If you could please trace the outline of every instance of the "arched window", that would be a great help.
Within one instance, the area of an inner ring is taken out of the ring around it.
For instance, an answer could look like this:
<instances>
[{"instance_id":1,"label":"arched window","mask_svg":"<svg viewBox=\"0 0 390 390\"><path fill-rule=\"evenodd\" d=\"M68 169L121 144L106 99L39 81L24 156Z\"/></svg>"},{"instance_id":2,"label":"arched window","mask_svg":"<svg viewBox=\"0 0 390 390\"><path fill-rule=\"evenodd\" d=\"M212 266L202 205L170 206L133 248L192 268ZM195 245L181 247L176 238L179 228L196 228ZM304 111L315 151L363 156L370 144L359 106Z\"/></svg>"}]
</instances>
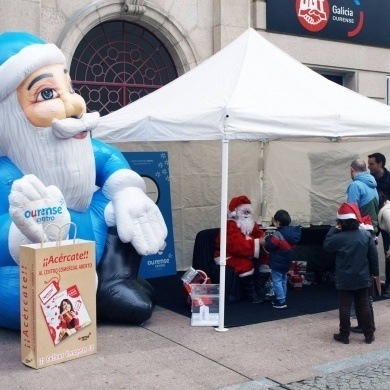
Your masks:
<instances>
[{"instance_id":1,"label":"arched window","mask_svg":"<svg viewBox=\"0 0 390 390\"><path fill-rule=\"evenodd\" d=\"M165 85L177 77L177 71L171 56L161 41L154 35L146 29L134 23L118 20L101 23L86 34L79 44L73 57L70 72L74 88L86 101L88 111L99 111L102 116L116 110Z\"/></svg>"}]
</instances>

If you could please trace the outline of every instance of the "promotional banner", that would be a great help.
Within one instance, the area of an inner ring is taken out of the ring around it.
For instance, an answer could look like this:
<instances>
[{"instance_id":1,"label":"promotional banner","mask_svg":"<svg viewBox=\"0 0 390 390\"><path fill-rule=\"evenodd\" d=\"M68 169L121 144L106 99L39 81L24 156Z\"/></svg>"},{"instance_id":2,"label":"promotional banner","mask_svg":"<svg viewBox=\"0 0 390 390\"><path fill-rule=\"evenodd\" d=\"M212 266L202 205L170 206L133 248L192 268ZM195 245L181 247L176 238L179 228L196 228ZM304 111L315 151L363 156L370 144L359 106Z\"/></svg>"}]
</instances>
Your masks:
<instances>
[{"instance_id":1,"label":"promotional banner","mask_svg":"<svg viewBox=\"0 0 390 390\"><path fill-rule=\"evenodd\" d=\"M176 274L176 266L172 217L169 168L168 152L122 152L129 163L131 168L141 176L145 181L147 194L158 206L164 218L168 231L168 235L166 241L167 245L163 253L149 256L143 256L139 273L144 278L152 278Z\"/></svg>"},{"instance_id":2,"label":"promotional banner","mask_svg":"<svg viewBox=\"0 0 390 390\"><path fill-rule=\"evenodd\" d=\"M363 44L381 46L390 46L390 4L390 0L334 0L267 0L267 30L275 31L290 34L303 35L318 38L330 39Z\"/></svg>"}]
</instances>

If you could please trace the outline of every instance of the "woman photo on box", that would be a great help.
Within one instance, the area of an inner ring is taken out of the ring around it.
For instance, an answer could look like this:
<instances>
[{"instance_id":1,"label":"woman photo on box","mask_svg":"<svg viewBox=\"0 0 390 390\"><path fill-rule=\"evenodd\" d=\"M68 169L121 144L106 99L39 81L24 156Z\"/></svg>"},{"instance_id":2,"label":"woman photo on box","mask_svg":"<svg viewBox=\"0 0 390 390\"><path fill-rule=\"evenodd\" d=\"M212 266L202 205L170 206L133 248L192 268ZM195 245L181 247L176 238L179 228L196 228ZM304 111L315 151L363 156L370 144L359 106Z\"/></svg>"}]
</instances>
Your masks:
<instances>
[{"instance_id":1,"label":"woman photo on box","mask_svg":"<svg viewBox=\"0 0 390 390\"><path fill-rule=\"evenodd\" d=\"M61 329L59 335L59 340L61 341L68 336L72 334L81 329L81 327L79 324L79 320L71 302L69 299L62 299L59 309L60 311L59 319L60 317L60 325Z\"/></svg>"}]
</instances>

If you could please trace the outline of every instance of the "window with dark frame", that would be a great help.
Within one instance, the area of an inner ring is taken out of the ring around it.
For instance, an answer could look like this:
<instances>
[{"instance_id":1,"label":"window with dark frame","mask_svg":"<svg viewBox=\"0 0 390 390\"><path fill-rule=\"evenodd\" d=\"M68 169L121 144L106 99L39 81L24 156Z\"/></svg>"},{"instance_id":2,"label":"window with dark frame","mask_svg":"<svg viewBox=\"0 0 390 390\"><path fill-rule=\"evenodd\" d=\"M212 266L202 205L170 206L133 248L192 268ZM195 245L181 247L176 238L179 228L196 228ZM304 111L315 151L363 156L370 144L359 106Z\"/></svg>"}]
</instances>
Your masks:
<instances>
[{"instance_id":1,"label":"window with dark frame","mask_svg":"<svg viewBox=\"0 0 390 390\"><path fill-rule=\"evenodd\" d=\"M74 54L71 65L70 74L75 91L85 99L88 112L97 111L103 116L139 99L144 96L162 87L178 77L177 71L172 57L162 42L153 34L145 28L130 22L117 20L102 23L95 27L86 34L80 42Z\"/></svg>"}]
</instances>

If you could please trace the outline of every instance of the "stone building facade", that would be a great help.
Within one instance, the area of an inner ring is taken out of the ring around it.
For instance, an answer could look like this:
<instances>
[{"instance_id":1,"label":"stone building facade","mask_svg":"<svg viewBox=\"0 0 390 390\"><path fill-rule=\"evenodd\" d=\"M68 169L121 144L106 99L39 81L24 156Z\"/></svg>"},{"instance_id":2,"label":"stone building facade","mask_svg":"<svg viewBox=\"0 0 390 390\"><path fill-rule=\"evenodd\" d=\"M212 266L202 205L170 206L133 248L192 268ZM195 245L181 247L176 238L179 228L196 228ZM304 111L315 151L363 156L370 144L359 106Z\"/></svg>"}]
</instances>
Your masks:
<instances>
[{"instance_id":1,"label":"stone building facade","mask_svg":"<svg viewBox=\"0 0 390 390\"><path fill-rule=\"evenodd\" d=\"M253 28L275 45L312 69L327 76L338 77L346 87L383 103L387 103L387 77L390 73L390 52L388 48L272 32L267 29L267 0L76 0L0 0L0 31L11 30L25 30L40 36L45 40L56 44L66 54L69 67L84 38L93 28L111 21L123 21L142 28L162 44L168 54L178 76L187 72L211 56L236 38L249 27ZM195 234L201 229L218 226L220 215L221 151L220 142L173 142L164 144L152 143L148 144L128 143L115 145L124 151L148 150L153 151L168 151L170 164L173 217L177 268L184 269L190 265ZM261 201L261 180L258 163L262 152L262 142L232 142L229 159L229 198L244 192L253 200L258 215Z\"/></svg>"}]
</instances>

